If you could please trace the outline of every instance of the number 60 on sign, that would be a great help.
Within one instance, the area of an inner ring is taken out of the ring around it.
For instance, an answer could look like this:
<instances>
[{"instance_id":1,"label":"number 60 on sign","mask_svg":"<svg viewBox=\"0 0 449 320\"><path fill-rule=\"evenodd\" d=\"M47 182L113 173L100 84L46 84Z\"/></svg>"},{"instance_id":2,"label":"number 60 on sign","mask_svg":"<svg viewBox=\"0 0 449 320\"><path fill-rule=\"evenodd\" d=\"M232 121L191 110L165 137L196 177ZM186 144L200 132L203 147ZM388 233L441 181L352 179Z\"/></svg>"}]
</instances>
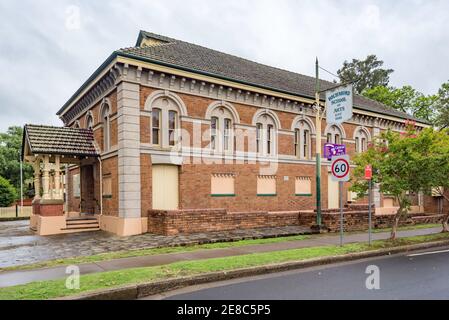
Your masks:
<instances>
[{"instance_id":1,"label":"number 60 on sign","mask_svg":"<svg viewBox=\"0 0 449 320\"><path fill-rule=\"evenodd\" d=\"M350 162L349 164L350 159L348 155L333 157L332 162L331 168L332 176L333 181L344 182L348 182L350 179Z\"/></svg>"}]
</instances>

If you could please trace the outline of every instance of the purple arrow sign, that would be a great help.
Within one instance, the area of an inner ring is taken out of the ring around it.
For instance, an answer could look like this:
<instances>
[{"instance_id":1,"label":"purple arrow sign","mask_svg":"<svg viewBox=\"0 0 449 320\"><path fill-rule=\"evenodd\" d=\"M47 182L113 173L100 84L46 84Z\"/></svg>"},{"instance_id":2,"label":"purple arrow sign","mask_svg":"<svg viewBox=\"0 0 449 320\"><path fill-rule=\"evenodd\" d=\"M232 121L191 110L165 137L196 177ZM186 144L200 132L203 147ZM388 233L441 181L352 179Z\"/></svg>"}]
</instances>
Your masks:
<instances>
[{"instance_id":1,"label":"purple arrow sign","mask_svg":"<svg viewBox=\"0 0 449 320\"><path fill-rule=\"evenodd\" d=\"M346 155L346 147L345 145L331 144L325 144L324 147L324 157L330 160L335 156L339 156Z\"/></svg>"}]
</instances>

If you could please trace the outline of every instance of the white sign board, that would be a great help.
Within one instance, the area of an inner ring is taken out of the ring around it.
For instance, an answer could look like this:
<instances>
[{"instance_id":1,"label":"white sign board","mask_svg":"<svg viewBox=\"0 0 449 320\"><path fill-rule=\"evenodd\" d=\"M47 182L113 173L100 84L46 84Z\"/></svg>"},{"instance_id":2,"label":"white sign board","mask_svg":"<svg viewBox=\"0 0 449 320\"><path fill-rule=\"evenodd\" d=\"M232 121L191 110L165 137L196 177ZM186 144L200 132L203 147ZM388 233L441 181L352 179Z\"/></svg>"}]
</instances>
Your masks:
<instances>
[{"instance_id":1,"label":"white sign board","mask_svg":"<svg viewBox=\"0 0 449 320\"><path fill-rule=\"evenodd\" d=\"M348 155L343 155L345 156L337 156L332 158L331 173L332 171L332 179L333 181L344 182L348 182L350 179L350 159Z\"/></svg>"},{"instance_id":2,"label":"white sign board","mask_svg":"<svg viewBox=\"0 0 449 320\"><path fill-rule=\"evenodd\" d=\"M351 119L353 115L353 85L348 85L346 86L342 86L326 92L327 124L340 124L346 121Z\"/></svg>"}]
</instances>

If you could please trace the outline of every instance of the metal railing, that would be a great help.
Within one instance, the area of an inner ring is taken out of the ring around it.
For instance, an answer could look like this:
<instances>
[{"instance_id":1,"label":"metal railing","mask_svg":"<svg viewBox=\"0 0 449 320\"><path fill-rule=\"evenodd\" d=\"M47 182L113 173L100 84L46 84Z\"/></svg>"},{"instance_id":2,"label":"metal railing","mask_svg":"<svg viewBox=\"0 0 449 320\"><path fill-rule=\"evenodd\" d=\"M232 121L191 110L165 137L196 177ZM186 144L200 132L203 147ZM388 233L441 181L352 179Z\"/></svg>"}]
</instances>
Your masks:
<instances>
[{"instance_id":1,"label":"metal railing","mask_svg":"<svg viewBox=\"0 0 449 320\"><path fill-rule=\"evenodd\" d=\"M0 219L3 218L13 218L26 217L30 217L32 213L32 206L25 206L21 207L18 205L10 207L0 207Z\"/></svg>"}]
</instances>

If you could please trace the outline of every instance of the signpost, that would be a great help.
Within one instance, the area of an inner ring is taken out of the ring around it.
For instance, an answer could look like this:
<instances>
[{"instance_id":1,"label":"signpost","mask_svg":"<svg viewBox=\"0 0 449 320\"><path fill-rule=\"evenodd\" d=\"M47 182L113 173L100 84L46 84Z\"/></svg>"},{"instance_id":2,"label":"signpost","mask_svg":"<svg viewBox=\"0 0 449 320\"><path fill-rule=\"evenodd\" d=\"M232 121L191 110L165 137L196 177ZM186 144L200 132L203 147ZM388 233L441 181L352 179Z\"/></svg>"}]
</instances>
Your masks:
<instances>
[{"instance_id":1,"label":"signpost","mask_svg":"<svg viewBox=\"0 0 449 320\"><path fill-rule=\"evenodd\" d=\"M369 190L368 194L369 202L369 244L371 247L372 237L372 172L373 174L372 167L369 165L368 164L365 168L365 179L368 180Z\"/></svg>"},{"instance_id":2,"label":"signpost","mask_svg":"<svg viewBox=\"0 0 449 320\"><path fill-rule=\"evenodd\" d=\"M333 181L339 182L339 194L340 200L339 198L340 208L340 245L343 246L344 225L343 204L343 183L350 181L350 165L349 163L350 159L348 155L341 156L337 156L332 158L332 163L331 167L332 177Z\"/></svg>"}]
</instances>

